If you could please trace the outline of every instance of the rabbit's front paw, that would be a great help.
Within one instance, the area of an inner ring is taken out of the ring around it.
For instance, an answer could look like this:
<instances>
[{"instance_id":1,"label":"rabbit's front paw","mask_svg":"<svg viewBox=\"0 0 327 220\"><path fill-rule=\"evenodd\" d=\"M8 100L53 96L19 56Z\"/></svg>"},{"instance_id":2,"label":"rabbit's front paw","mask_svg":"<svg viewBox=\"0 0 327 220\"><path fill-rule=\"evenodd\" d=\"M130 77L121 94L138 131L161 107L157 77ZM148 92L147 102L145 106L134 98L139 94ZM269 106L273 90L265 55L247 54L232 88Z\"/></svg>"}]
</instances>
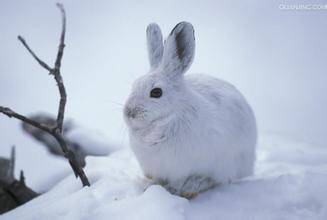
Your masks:
<instances>
[{"instance_id":1,"label":"rabbit's front paw","mask_svg":"<svg viewBox=\"0 0 327 220\"><path fill-rule=\"evenodd\" d=\"M197 192L181 192L179 196L180 196L189 200L194 198L198 196L199 193Z\"/></svg>"},{"instance_id":2,"label":"rabbit's front paw","mask_svg":"<svg viewBox=\"0 0 327 220\"><path fill-rule=\"evenodd\" d=\"M181 192L195 192L200 193L208 190L213 188L218 184L211 178L198 175L192 175L187 178L181 187Z\"/></svg>"},{"instance_id":3,"label":"rabbit's front paw","mask_svg":"<svg viewBox=\"0 0 327 220\"><path fill-rule=\"evenodd\" d=\"M156 183L152 178L151 176L147 175L144 176L146 177L139 177L137 180L138 184L143 192L147 190L150 186L155 185Z\"/></svg>"},{"instance_id":4,"label":"rabbit's front paw","mask_svg":"<svg viewBox=\"0 0 327 220\"><path fill-rule=\"evenodd\" d=\"M169 183L161 184L164 187L171 193L175 195L179 195L180 196L188 199L192 199L196 197L199 193L204 192L215 187L217 184L213 179L209 177L205 177L197 175L192 175L187 178L187 179L174 184Z\"/></svg>"}]
</instances>

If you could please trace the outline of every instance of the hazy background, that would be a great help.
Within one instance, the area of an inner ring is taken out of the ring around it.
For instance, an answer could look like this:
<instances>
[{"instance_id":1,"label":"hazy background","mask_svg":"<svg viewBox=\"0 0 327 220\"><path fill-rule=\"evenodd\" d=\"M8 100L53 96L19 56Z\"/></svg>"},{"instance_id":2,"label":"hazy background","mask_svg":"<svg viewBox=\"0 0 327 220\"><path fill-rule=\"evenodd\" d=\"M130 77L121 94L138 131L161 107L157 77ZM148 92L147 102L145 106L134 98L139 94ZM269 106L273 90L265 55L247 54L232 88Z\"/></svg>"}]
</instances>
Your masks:
<instances>
[{"instance_id":1,"label":"hazy background","mask_svg":"<svg viewBox=\"0 0 327 220\"><path fill-rule=\"evenodd\" d=\"M148 71L148 63L145 42L145 28L151 22L159 23L165 36L177 23L184 20L194 24L196 39L196 53L194 62L189 72L208 73L231 82L241 90L253 107L257 118L260 133L275 132L327 147L327 64L327 10L300 11L296 10L279 10L279 4L327 4L327 1L216 1L77 1L69 0L64 2L67 13L67 22L66 49L64 54L62 71L68 95L66 117L74 119L81 124L104 134L108 139L121 145L128 145L127 131L122 118L121 107L130 90L130 86L134 79ZM54 1L36 0L23 1L15 0L1 0L0 8L0 105L8 106L25 115L39 111L43 111L56 114L59 96L54 80L37 64L17 40L17 35L21 34L40 57L52 65L56 54L60 30L60 15ZM43 148L22 133L18 121L0 115L0 156L9 155L10 145L17 145L18 169L24 168L29 183L33 186L38 187L34 177L41 175L47 178L56 175L48 170L66 170L68 165L65 161L51 158Z\"/></svg>"}]
</instances>

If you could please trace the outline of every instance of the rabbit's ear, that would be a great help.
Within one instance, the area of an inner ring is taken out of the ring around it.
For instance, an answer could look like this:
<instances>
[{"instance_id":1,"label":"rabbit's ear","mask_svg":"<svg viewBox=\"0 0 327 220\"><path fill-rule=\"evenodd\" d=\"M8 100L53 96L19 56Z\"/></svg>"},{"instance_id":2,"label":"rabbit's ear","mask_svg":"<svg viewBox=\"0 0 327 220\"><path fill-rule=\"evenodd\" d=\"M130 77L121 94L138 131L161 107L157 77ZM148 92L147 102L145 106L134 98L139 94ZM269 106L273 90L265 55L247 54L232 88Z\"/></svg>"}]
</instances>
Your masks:
<instances>
[{"instance_id":1,"label":"rabbit's ear","mask_svg":"<svg viewBox=\"0 0 327 220\"><path fill-rule=\"evenodd\" d=\"M157 67L160 63L162 59L163 55L163 49L164 51L163 44L163 39L161 31L159 26L155 23L150 23L152 24L149 24L146 31L147 39L147 44L149 59L151 68L153 69Z\"/></svg>"},{"instance_id":2,"label":"rabbit's ear","mask_svg":"<svg viewBox=\"0 0 327 220\"><path fill-rule=\"evenodd\" d=\"M191 65L194 57L195 48L195 44L194 31L192 24L186 22L182 22L177 24L172 31L168 37L165 42L164 49L164 53L162 62L162 66L165 74L181 75L187 71Z\"/></svg>"}]
</instances>

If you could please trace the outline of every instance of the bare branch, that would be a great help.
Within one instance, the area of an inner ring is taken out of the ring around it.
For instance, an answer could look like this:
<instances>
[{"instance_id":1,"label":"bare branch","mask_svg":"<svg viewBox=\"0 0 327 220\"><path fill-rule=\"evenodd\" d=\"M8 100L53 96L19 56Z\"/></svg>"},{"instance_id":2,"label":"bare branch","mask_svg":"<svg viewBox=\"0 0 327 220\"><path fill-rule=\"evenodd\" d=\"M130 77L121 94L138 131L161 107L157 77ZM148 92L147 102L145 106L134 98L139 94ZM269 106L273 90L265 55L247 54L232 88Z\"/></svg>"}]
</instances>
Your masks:
<instances>
[{"instance_id":1,"label":"bare branch","mask_svg":"<svg viewBox=\"0 0 327 220\"><path fill-rule=\"evenodd\" d=\"M60 44L59 44L57 56L55 64L55 69L60 69L61 65L61 62L63 55L65 45L64 40L65 42L66 23L66 15L65 10L62 4L61 3L57 3L57 6L60 10L62 17L62 30L60 40Z\"/></svg>"},{"instance_id":2,"label":"bare branch","mask_svg":"<svg viewBox=\"0 0 327 220\"><path fill-rule=\"evenodd\" d=\"M65 157L68 159L71 166L72 167L76 177L80 177L81 180L83 184L83 186L90 186L90 184L87 177L84 172L82 168L76 159L74 153L70 150L69 149L65 140L61 133L60 133L58 129L55 129L53 135L61 146L63 150Z\"/></svg>"},{"instance_id":3,"label":"bare branch","mask_svg":"<svg viewBox=\"0 0 327 220\"><path fill-rule=\"evenodd\" d=\"M39 58L38 57L28 45L23 37L19 35L18 38L18 39L24 46L37 62L44 68L50 72L54 71L52 70L53 69L48 66L50 65L48 65L43 61Z\"/></svg>"},{"instance_id":4,"label":"bare branch","mask_svg":"<svg viewBox=\"0 0 327 220\"><path fill-rule=\"evenodd\" d=\"M9 108L0 106L0 113L2 113L6 115L10 118L13 118L11 117L18 119L42 130L46 132L51 133L51 129L48 126L44 125L41 124L22 115L15 112Z\"/></svg>"},{"instance_id":5,"label":"bare branch","mask_svg":"<svg viewBox=\"0 0 327 220\"><path fill-rule=\"evenodd\" d=\"M56 80L60 95L60 100L57 117L57 125L60 131L62 132L64 117L66 101L67 97L66 92L60 70L61 65L61 61L63 56L65 44L64 41L65 41L66 25L66 15L65 10L62 4L58 3L57 2L57 6L60 10L62 19L62 29L60 38L60 42L58 48L57 57L55 62L54 73L55 80Z\"/></svg>"},{"instance_id":6,"label":"bare branch","mask_svg":"<svg viewBox=\"0 0 327 220\"><path fill-rule=\"evenodd\" d=\"M63 82L63 80L60 74L60 70L58 70L55 74L54 76L57 83L58 88L59 90L60 96L60 100L57 117L57 123L58 129L62 132L63 123L64 119L65 108L67 97L65 88Z\"/></svg>"},{"instance_id":7,"label":"bare branch","mask_svg":"<svg viewBox=\"0 0 327 220\"><path fill-rule=\"evenodd\" d=\"M19 181L21 184L25 184L25 178L23 170L21 170L20 173L20 177Z\"/></svg>"},{"instance_id":8,"label":"bare branch","mask_svg":"<svg viewBox=\"0 0 327 220\"><path fill-rule=\"evenodd\" d=\"M68 159L76 177L80 177L84 187L85 186L91 186L82 168L75 157L74 153L70 150L67 143L62 134L62 130L64 118L65 108L67 96L60 70L61 66L61 62L63 55L65 44L64 44L66 28L66 16L64 8L62 4L57 3L57 7L60 9L62 17L62 28L58 50L54 68L50 68L47 64L37 57L36 55L30 48L22 37L18 35L18 38L30 53L38 62L41 66L48 70L51 75L53 75L58 87L60 95L60 100L56 122L56 126L52 127L40 123L15 112L8 108L2 107L0 105L0 112L6 115L11 118L12 117L20 120L26 123L42 130L50 134L56 139L60 146L66 158Z\"/></svg>"},{"instance_id":9,"label":"bare branch","mask_svg":"<svg viewBox=\"0 0 327 220\"><path fill-rule=\"evenodd\" d=\"M15 152L15 146L12 146L11 153L10 162L10 166L8 170L8 176L9 176L14 179L15 162L15 157L16 159Z\"/></svg>"},{"instance_id":10,"label":"bare branch","mask_svg":"<svg viewBox=\"0 0 327 220\"><path fill-rule=\"evenodd\" d=\"M73 170L76 177L80 177L80 178L82 182L83 186L90 186L90 184L82 168L76 159L74 153L70 150L69 149L67 144L61 132L58 127L52 128L50 127L37 122L17 113L12 110L11 109L0 106L0 113L2 113L6 115L11 118L12 117L20 120L24 122L40 129L48 133L54 137L60 145L64 153L64 155L68 160Z\"/></svg>"},{"instance_id":11,"label":"bare branch","mask_svg":"<svg viewBox=\"0 0 327 220\"><path fill-rule=\"evenodd\" d=\"M54 75L54 77L58 87L60 95L60 100L57 117L57 125L60 131L62 131L62 129L64 118L65 108L67 97L66 92L61 75L60 69L61 65L61 61L63 56L65 44L64 41L65 41L66 25L66 15L65 10L62 4L57 2L56 6L60 9L62 20L62 27L59 45L56 59L54 68L52 68L39 58L28 45L25 40L22 36L18 36L19 40L34 58L42 67L49 71L49 74Z\"/></svg>"}]
</instances>

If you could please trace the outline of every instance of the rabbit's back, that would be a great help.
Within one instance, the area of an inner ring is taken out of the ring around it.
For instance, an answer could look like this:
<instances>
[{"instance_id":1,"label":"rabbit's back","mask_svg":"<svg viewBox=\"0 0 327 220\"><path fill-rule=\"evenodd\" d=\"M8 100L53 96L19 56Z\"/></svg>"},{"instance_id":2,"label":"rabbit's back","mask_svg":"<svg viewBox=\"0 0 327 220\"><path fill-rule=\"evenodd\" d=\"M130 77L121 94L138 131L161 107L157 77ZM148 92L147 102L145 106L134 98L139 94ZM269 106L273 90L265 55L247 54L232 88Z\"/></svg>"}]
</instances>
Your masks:
<instances>
[{"instance_id":1,"label":"rabbit's back","mask_svg":"<svg viewBox=\"0 0 327 220\"><path fill-rule=\"evenodd\" d=\"M192 91L196 95L202 100L201 108L202 114L201 120L203 124L201 129L205 133L210 133L210 130L220 135L212 135L213 139L212 142L216 151L217 158L221 158L221 152L230 153L230 158L228 160L227 167L233 167L232 171L236 171L236 175L238 178L252 174L255 155L255 150L257 134L256 122L255 117L251 108L242 94L231 84L227 82L208 75L198 74L190 74L185 76L185 80L188 86ZM225 146L219 146L219 144L214 144L220 142L222 137L225 140L221 142ZM229 149L227 152L222 149ZM227 153L224 157L228 158ZM218 137L215 141L214 139Z\"/></svg>"},{"instance_id":2,"label":"rabbit's back","mask_svg":"<svg viewBox=\"0 0 327 220\"><path fill-rule=\"evenodd\" d=\"M217 110L222 111L227 111L235 118L238 114L241 121L246 120L255 120L252 110L250 106L247 102L243 95L239 92L237 88L231 84L225 81L208 75L202 74L190 74L185 76L186 85L187 84L191 91L198 95L205 101L210 105L211 105L213 109L217 108Z\"/></svg>"},{"instance_id":3,"label":"rabbit's back","mask_svg":"<svg viewBox=\"0 0 327 220\"><path fill-rule=\"evenodd\" d=\"M240 99L244 99L242 95L236 88L236 87L226 81L213 77L209 75L201 74L190 74L185 76L185 80L190 87L194 91L209 101L218 104L222 102L224 100L230 101Z\"/></svg>"}]
</instances>

